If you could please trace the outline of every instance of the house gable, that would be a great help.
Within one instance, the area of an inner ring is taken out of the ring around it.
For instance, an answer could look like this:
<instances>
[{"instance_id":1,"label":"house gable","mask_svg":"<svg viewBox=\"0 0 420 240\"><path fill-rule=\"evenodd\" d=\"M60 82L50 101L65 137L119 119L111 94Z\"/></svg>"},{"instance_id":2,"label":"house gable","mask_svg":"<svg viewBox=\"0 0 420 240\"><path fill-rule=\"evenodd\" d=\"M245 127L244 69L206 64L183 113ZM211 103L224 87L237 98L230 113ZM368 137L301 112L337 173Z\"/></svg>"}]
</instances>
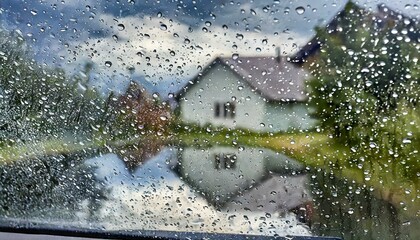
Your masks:
<instances>
[{"instance_id":1,"label":"house gable","mask_svg":"<svg viewBox=\"0 0 420 240\"><path fill-rule=\"evenodd\" d=\"M197 123L202 126L208 124L221 125L227 127L244 128L256 130L261 129L264 112L264 106L265 102L262 96L254 90L236 73L228 66L217 60L212 64L199 76L194 79L183 91L179 96L182 119L186 122ZM225 104L231 104L230 108L225 115ZM234 110L234 115L229 112ZM219 110L215 109L219 106Z\"/></svg>"},{"instance_id":2,"label":"house gable","mask_svg":"<svg viewBox=\"0 0 420 240\"><path fill-rule=\"evenodd\" d=\"M305 81L308 76L307 72L289 61L283 57L240 57L235 59L225 58L217 58L177 94L180 110L180 117L184 122L198 124L202 126L209 124L231 128L241 128L256 131L286 131L292 129L308 129L314 125L315 121L309 117L306 104Z\"/></svg>"}]
</instances>

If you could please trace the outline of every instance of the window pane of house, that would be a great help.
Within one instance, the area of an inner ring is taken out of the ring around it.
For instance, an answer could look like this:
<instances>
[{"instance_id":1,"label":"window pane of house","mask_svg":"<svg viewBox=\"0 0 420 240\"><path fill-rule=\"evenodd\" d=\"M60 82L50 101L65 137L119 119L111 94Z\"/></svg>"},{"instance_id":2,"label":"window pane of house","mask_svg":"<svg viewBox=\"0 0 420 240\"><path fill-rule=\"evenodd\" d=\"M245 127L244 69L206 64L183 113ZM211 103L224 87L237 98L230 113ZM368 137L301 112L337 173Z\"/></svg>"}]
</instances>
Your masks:
<instances>
[{"instance_id":1,"label":"window pane of house","mask_svg":"<svg viewBox=\"0 0 420 240\"><path fill-rule=\"evenodd\" d=\"M398 1L272 1L200 1L102 1L98 0L48 1L0 0L0 229L16 231L45 229L72 236L86 231L89 236L111 238L146 235L178 237L187 231L187 237L233 238L245 235L274 237L299 236L351 239L420 239L419 221L420 131L419 43L418 0Z\"/></svg>"}]
</instances>

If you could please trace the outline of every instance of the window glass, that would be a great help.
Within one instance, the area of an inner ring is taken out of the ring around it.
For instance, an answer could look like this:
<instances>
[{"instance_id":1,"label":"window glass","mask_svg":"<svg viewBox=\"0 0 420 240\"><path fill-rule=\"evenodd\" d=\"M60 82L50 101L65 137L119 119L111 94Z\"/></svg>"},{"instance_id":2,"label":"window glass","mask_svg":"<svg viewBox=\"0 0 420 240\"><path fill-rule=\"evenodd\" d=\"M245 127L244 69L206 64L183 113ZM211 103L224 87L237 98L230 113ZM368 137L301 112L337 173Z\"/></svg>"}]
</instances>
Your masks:
<instances>
[{"instance_id":1,"label":"window glass","mask_svg":"<svg viewBox=\"0 0 420 240\"><path fill-rule=\"evenodd\" d=\"M419 13L418 0L400 1L279 1L275 0L247 1L162 0L158 1L44 0L36 1L0 0L0 228L30 228L65 229L77 235L78 230L114 234L121 231L130 235L145 235L144 231L230 234L239 235L336 237L344 239L420 239L419 221L420 207L420 114Z\"/></svg>"}]
</instances>

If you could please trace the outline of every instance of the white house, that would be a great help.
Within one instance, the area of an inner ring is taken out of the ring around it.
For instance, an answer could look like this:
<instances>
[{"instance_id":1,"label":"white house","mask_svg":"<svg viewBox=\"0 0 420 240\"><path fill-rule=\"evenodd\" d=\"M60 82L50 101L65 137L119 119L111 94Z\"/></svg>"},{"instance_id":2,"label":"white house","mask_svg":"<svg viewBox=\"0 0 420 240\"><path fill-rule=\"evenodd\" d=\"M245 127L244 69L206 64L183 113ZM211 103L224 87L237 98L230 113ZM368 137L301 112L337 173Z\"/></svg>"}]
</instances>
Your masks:
<instances>
[{"instance_id":1,"label":"white house","mask_svg":"<svg viewBox=\"0 0 420 240\"><path fill-rule=\"evenodd\" d=\"M305 92L305 82L309 75L305 70L288 61L285 57L247 57L217 58L205 68L177 94L180 110L180 116L184 122L198 124L202 126L209 124L231 128L243 128L258 131L285 131L293 129L307 129L315 125L315 120L308 117L307 96Z\"/></svg>"}]
</instances>

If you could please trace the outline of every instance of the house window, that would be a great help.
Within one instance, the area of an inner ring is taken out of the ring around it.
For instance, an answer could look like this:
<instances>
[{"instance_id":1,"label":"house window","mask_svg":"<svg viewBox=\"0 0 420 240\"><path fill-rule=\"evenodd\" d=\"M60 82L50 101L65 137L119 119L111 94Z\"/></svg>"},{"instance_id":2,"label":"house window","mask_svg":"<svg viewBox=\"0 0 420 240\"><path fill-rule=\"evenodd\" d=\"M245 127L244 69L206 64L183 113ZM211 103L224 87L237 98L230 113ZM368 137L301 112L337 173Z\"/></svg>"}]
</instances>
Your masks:
<instances>
[{"instance_id":1,"label":"house window","mask_svg":"<svg viewBox=\"0 0 420 240\"><path fill-rule=\"evenodd\" d=\"M219 170L224 169L232 169L236 168L236 164L237 156L234 154L216 154L215 157L215 169Z\"/></svg>"},{"instance_id":2,"label":"house window","mask_svg":"<svg viewBox=\"0 0 420 240\"><path fill-rule=\"evenodd\" d=\"M218 103L217 101L215 104L214 110L216 119L217 118L234 118L236 113L236 107L234 102Z\"/></svg>"},{"instance_id":3,"label":"house window","mask_svg":"<svg viewBox=\"0 0 420 240\"><path fill-rule=\"evenodd\" d=\"M220 103L215 103L215 109L214 107L215 113L215 117L218 117L216 118L220 117Z\"/></svg>"}]
</instances>

